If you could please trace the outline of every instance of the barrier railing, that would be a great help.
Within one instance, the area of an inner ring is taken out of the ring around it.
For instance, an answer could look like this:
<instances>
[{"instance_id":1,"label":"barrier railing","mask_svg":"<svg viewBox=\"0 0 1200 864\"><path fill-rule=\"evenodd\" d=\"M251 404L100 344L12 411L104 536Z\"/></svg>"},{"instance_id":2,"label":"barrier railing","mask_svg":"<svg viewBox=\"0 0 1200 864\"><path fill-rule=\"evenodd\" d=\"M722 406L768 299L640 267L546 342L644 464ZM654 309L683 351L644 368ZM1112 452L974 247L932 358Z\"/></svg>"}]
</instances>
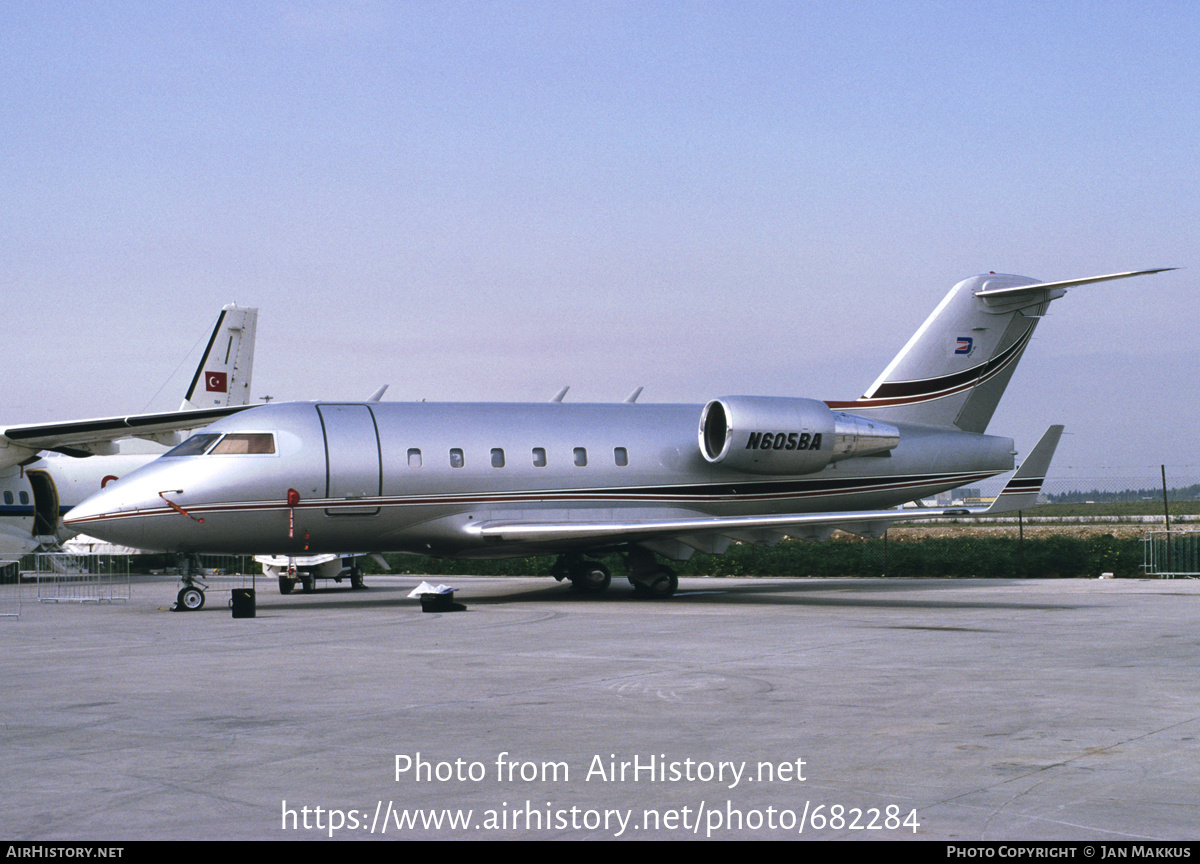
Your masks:
<instances>
[{"instance_id":1,"label":"barrier railing","mask_svg":"<svg viewBox=\"0 0 1200 864\"><path fill-rule=\"evenodd\" d=\"M1200 578L1200 531L1188 530L1163 531L1146 532L1143 538L1144 550L1144 559L1143 568L1147 575L1154 575L1163 578Z\"/></svg>"}]
</instances>

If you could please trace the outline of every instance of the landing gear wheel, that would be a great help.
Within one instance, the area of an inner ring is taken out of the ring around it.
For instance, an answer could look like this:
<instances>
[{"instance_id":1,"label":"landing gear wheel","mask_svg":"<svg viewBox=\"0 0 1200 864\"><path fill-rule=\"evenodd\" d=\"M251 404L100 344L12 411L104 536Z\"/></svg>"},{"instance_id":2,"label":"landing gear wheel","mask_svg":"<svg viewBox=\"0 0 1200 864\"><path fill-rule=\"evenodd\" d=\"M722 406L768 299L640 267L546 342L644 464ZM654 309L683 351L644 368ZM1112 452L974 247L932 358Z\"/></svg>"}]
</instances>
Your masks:
<instances>
[{"instance_id":1,"label":"landing gear wheel","mask_svg":"<svg viewBox=\"0 0 1200 864\"><path fill-rule=\"evenodd\" d=\"M678 578L674 571L664 567L654 574L638 581L630 580L633 585L635 594L640 597L651 599L666 599L674 595L678 588Z\"/></svg>"},{"instance_id":2,"label":"landing gear wheel","mask_svg":"<svg viewBox=\"0 0 1200 864\"><path fill-rule=\"evenodd\" d=\"M202 590L193 586L194 587L186 587L180 590L177 596L177 608L182 611L195 611L200 609L204 606L205 600L205 595Z\"/></svg>"},{"instance_id":3,"label":"landing gear wheel","mask_svg":"<svg viewBox=\"0 0 1200 864\"><path fill-rule=\"evenodd\" d=\"M291 594L297 581L282 575L278 577L279 590L282 595L286 595Z\"/></svg>"},{"instance_id":4,"label":"landing gear wheel","mask_svg":"<svg viewBox=\"0 0 1200 864\"><path fill-rule=\"evenodd\" d=\"M312 593L315 589L315 578L310 575L302 575L300 578L302 593Z\"/></svg>"},{"instance_id":5,"label":"landing gear wheel","mask_svg":"<svg viewBox=\"0 0 1200 864\"><path fill-rule=\"evenodd\" d=\"M655 579L651 585L648 594L653 599L665 599L674 595L678 588L678 578L674 571L664 568L659 578Z\"/></svg>"},{"instance_id":6,"label":"landing gear wheel","mask_svg":"<svg viewBox=\"0 0 1200 864\"><path fill-rule=\"evenodd\" d=\"M582 561L571 569L570 578L574 590L587 594L600 594L607 590L611 582L611 573L607 567L600 562L592 561Z\"/></svg>"},{"instance_id":7,"label":"landing gear wheel","mask_svg":"<svg viewBox=\"0 0 1200 864\"><path fill-rule=\"evenodd\" d=\"M361 590L365 588L364 581L364 575L362 569L356 566L351 569L350 580L352 590Z\"/></svg>"}]
</instances>

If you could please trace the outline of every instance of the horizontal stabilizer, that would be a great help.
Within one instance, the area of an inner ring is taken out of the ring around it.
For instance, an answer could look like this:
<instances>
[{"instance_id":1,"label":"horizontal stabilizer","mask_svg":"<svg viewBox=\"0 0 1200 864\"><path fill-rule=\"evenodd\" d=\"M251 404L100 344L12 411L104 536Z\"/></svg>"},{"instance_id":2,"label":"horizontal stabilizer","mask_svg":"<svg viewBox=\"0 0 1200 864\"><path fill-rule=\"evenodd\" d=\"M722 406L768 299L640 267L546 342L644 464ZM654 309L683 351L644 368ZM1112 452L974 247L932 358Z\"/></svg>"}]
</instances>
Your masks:
<instances>
[{"instance_id":1,"label":"horizontal stabilizer","mask_svg":"<svg viewBox=\"0 0 1200 864\"><path fill-rule=\"evenodd\" d=\"M974 293L976 297L997 297L1024 294L1054 289L1064 289L1082 285L1171 271L1179 268L1159 268L1140 271L1132 271L1106 275L1045 283L1041 283L1002 288L981 290Z\"/></svg>"}]
</instances>

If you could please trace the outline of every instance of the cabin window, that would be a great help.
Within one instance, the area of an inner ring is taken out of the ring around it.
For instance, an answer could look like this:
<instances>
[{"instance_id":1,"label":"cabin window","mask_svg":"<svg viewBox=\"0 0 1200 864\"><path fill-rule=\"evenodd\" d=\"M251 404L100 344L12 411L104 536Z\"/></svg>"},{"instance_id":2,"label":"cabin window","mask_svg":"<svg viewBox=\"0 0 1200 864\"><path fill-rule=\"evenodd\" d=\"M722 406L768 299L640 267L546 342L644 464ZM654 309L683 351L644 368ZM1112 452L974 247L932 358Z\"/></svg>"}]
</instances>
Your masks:
<instances>
[{"instance_id":1,"label":"cabin window","mask_svg":"<svg viewBox=\"0 0 1200 864\"><path fill-rule=\"evenodd\" d=\"M587 457L586 448L578 447L574 449L574 464L578 467L585 467L587 464Z\"/></svg>"},{"instance_id":2,"label":"cabin window","mask_svg":"<svg viewBox=\"0 0 1200 864\"><path fill-rule=\"evenodd\" d=\"M452 468L463 468L465 463L463 450L460 448L454 448L450 450L450 464Z\"/></svg>"},{"instance_id":3,"label":"cabin window","mask_svg":"<svg viewBox=\"0 0 1200 864\"><path fill-rule=\"evenodd\" d=\"M7 505L12 505L14 502L14 497L11 491L6 491L3 493L4 503Z\"/></svg>"},{"instance_id":4,"label":"cabin window","mask_svg":"<svg viewBox=\"0 0 1200 864\"><path fill-rule=\"evenodd\" d=\"M627 449L623 447L618 447L614 449L614 454L615 464L619 467L626 467L628 464L628 456Z\"/></svg>"},{"instance_id":5,"label":"cabin window","mask_svg":"<svg viewBox=\"0 0 1200 864\"><path fill-rule=\"evenodd\" d=\"M411 468L418 468L422 467L422 457L421 450L417 448L411 448L407 450L408 466Z\"/></svg>"},{"instance_id":6,"label":"cabin window","mask_svg":"<svg viewBox=\"0 0 1200 864\"><path fill-rule=\"evenodd\" d=\"M229 433L211 451L209 455L253 454L275 454L275 447L274 436L269 433Z\"/></svg>"},{"instance_id":7,"label":"cabin window","mask_svg":"<svg viewBox=\"0 0 1200 864\"><path fill-rule=\"evenodd\" d=\"M546 449L541 447L535 447L532 451L534 467L545 467L547 464Z\"/></svg>"},{"instance_id":8,"label":"cabin window","mask_svg":"<svg viewBox=\"0 0 1200 864\"><path fill-rule=\"evenodd\" d=\"M502 448L493 448L491 451L491 463L493 468L503 468L505 465L505 456Z\"/></svg>"},{"instance_id":9,"label":"cabin window","mask_svg":"<svg viewBox=\"0 0 1200 864\"><path fill-rule=\"evenodd\" d=\"M22 505L27 505L29 502L29 496L27 492L21 491L19 494L19 500Z\"/></svg>"},{"instance_id":10,"label":"cabin window","mask_svg":"<svg viewBox=\"0 0 1200 864\"><path fill-rule=\"evenodd\" d=\"M205 452L221 435L214 433L205 433L192 436L185 441L163 455L163 458L199 455Z\"/></svg>"}]
</instances>

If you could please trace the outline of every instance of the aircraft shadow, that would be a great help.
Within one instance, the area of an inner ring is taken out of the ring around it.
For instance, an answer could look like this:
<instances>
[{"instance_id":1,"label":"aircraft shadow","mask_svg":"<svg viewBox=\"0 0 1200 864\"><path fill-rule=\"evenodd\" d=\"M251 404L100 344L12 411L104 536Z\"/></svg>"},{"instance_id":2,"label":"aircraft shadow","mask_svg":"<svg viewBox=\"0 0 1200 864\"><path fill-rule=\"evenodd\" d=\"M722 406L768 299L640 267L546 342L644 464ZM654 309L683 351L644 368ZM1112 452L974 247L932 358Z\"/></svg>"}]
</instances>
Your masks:
<instances>
[{"instance_id":1,"label":"aircraft shadow","mask_svg":"<svg viewBox=\"0 0 1200 864\"><path fill-rule=\"evenodd\" d=\"M472 582L459 587L454 600L470 609L475 606L538 605L554 604L559 606L625 604L666 610L683 606L777 607L784 606L845 608L926 609L1063 610L1081 608L1084 604L1076 602L1052 603L1016 600L964 599L963 594L976 584L982 589L1021 580L916 580L912 579L776 580L766 583L753 579L682 579L678 593L668 600L650 600L635 596L631 586L618 579L604 595L588 595L573 591L569 586L549 580L531 587L523 576L521 586L497 592L506 577L484 582L472 576ZM284 597L260 588L259 614L275 614L288 608L320 610L391 607L419 609L420 601L407 597L422 579L415 576L410 584L370 584L363 590L331 586ZM454 586L453 576L440 580ZM941 597L948 592L955 592L954 598Z\"/></svg>"}]
</instances>

